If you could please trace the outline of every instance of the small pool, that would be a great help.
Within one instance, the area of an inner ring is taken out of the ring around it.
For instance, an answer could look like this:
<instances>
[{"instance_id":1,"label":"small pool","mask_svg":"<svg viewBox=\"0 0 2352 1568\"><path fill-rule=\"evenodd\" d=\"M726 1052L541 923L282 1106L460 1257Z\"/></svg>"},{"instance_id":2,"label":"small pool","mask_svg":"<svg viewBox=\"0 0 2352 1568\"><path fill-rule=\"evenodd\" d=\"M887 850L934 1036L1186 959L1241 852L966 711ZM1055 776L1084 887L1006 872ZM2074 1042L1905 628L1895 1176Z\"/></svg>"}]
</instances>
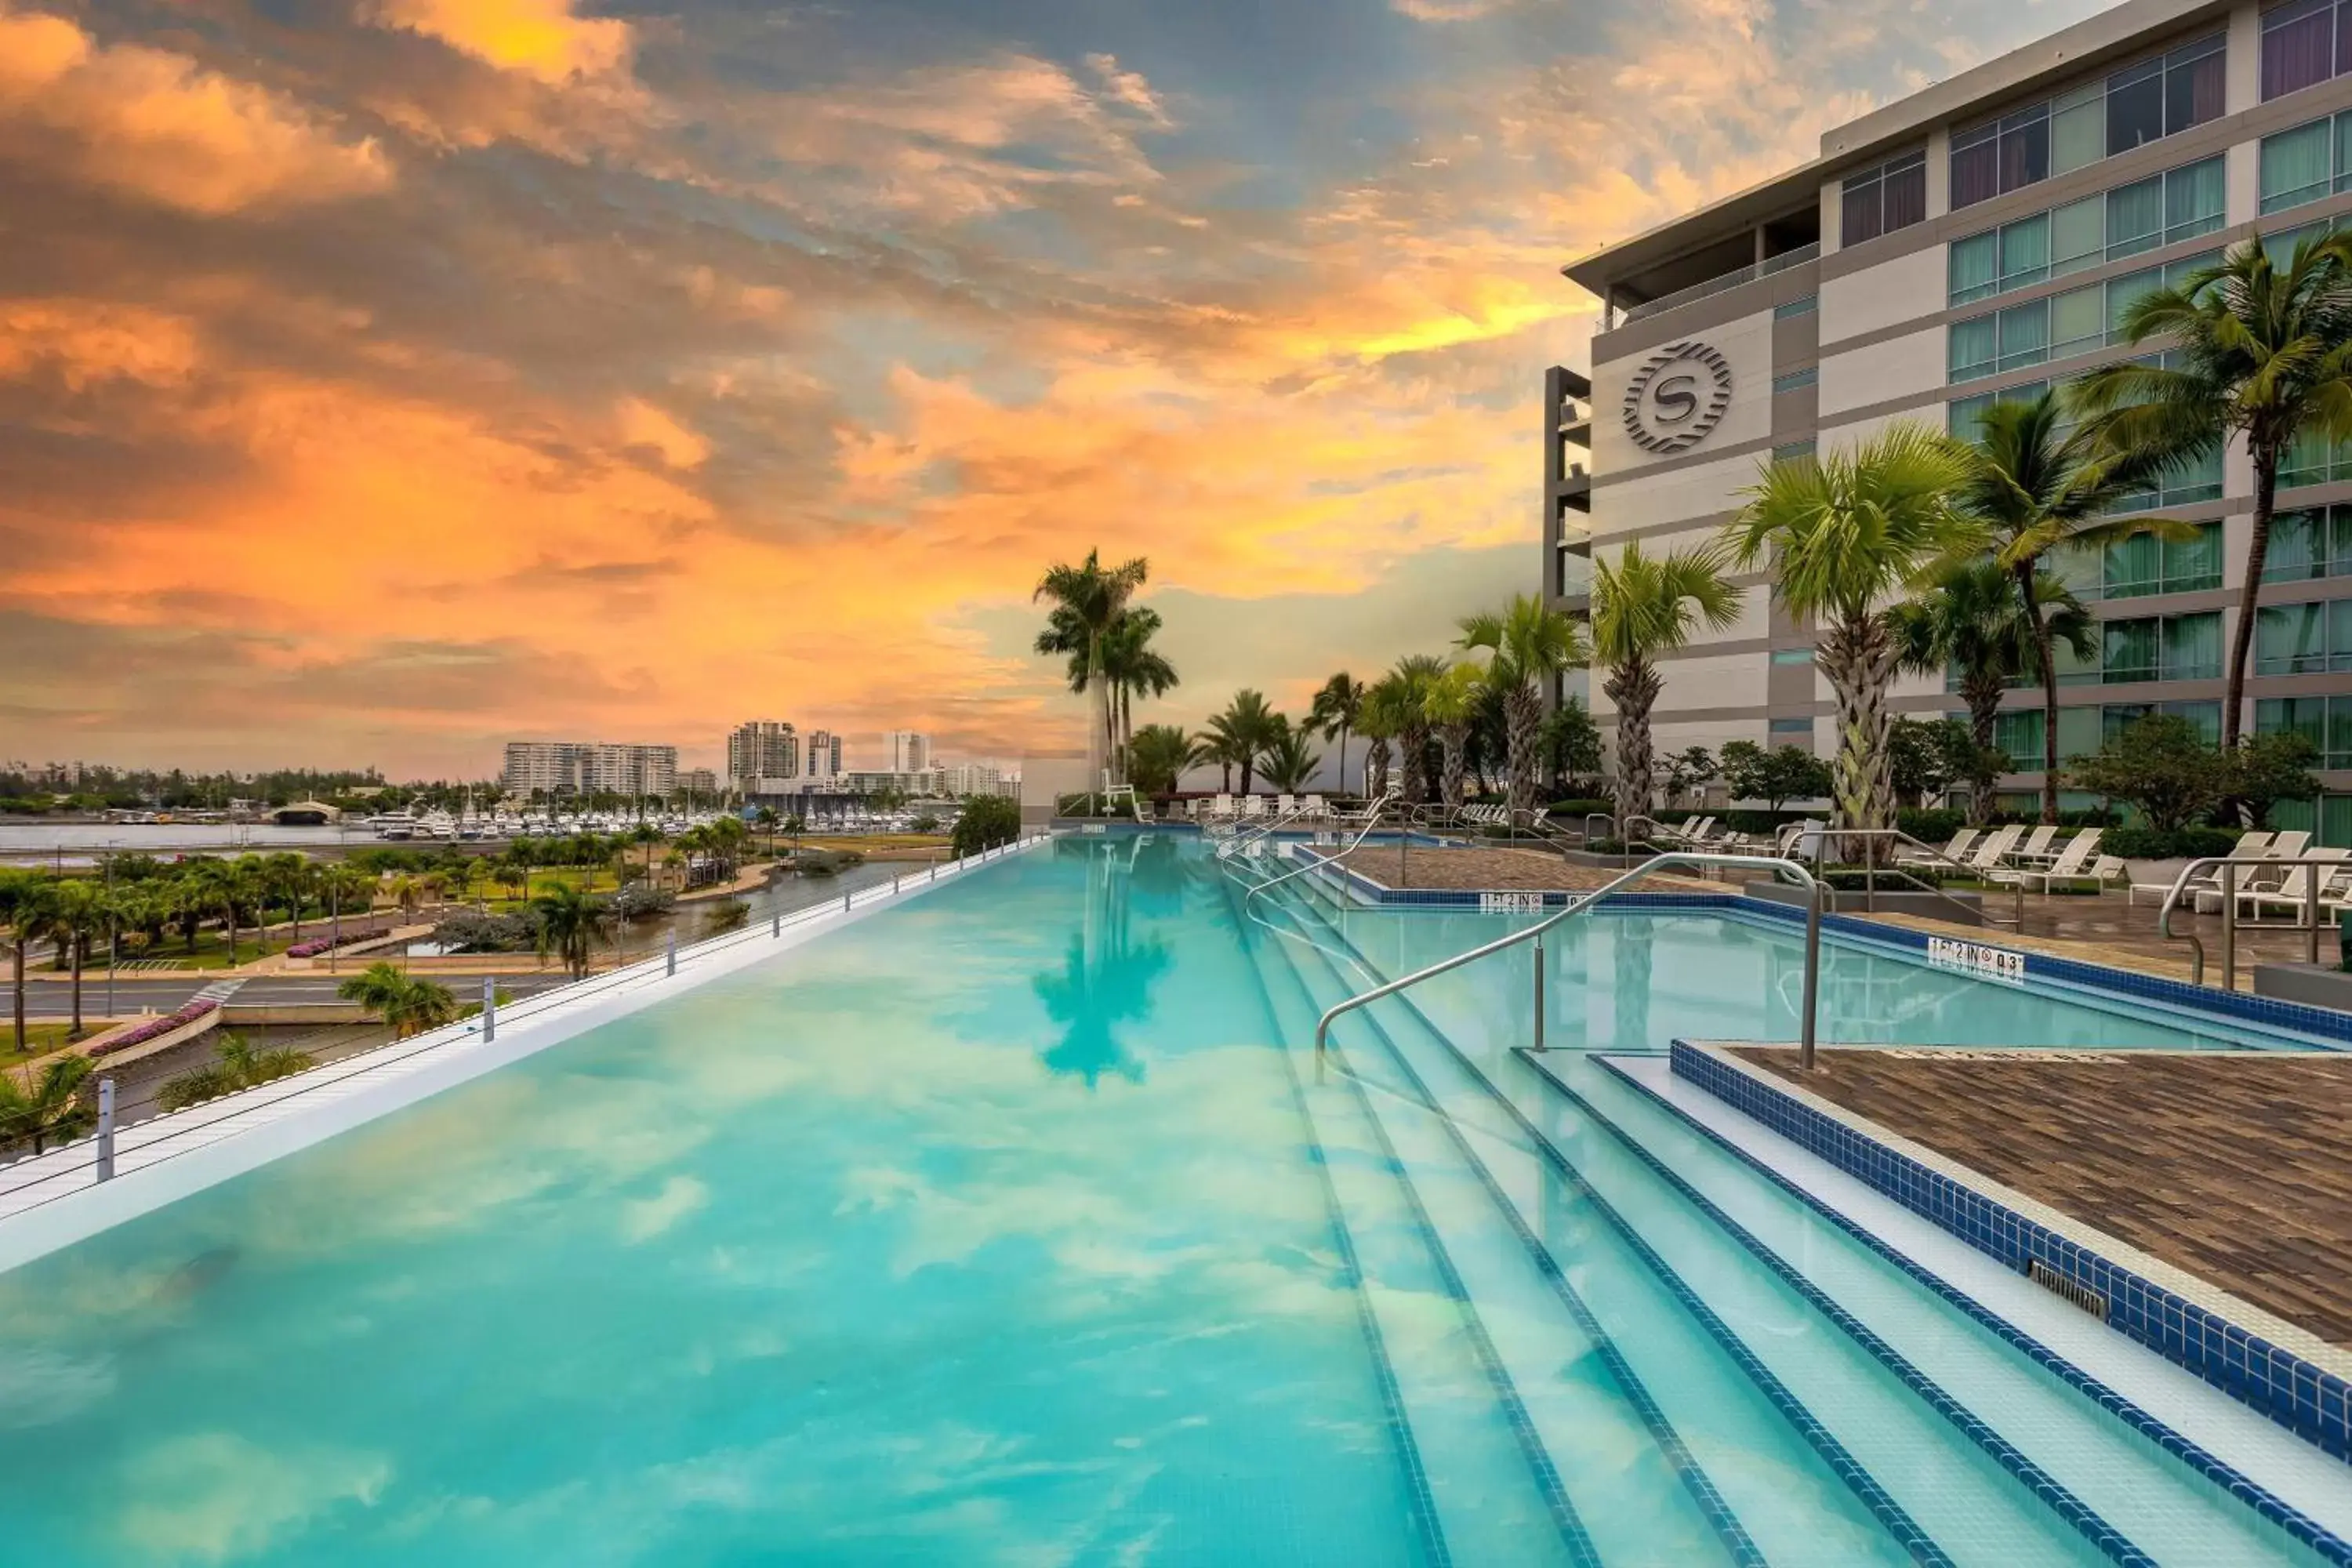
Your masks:
<instances>
[{"instance_id":1,"label":"small pool","mask_svg":"<svg viewBox=\"0 0 2352 1568\"><path fill-rule=\"evenodd\" d=\"M1443 994L1468 1045L1393 1015L1342 1034L1350 1073L1316 1079L1301 1026L1348 982L1244 918L1205 846L1165 837L1062 841L954 880L887 911L21 1266L0 1279L0 1475L12 1561L57 1564L1188 1563L2093 1563L2111 1556L1638 1156L1671 1138L1632 1105L1549 1103L1522 1121L1502 1109L1538 1086L1503 1079L1517 984L1468 979ZM1964 1401L2028 1410L2087 1510L2162 1524L2154 1562L2296 1563L2319 1560L1902 1281L1838 1254L1850 1310L1906 1323ZM1555 1025L1593 1046L1780 1028L1790 952L1782 934L1719 919L1603 915L1559 954ZM2126 1044L2124 1022L2088 1007L1841 951L1823 1013L1843 1037ZM1348 917L1360 963L1455 950L1496 920ZM1754 1212L1754 1233L1827 1268L1839 1239L1799 1215Z\"/></svg>"}]
</instances>

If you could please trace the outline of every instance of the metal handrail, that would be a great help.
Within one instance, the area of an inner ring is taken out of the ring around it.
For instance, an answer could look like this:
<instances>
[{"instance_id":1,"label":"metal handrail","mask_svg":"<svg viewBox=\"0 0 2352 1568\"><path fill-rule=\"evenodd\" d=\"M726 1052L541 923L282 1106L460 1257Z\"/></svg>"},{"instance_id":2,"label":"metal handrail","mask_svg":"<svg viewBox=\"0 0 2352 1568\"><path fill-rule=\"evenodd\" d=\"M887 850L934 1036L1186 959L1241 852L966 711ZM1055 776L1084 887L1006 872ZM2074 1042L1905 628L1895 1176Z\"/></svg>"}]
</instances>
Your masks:
<instances>
[{"instance_id":1,"label":"metal handrail","mask_svg":"<svg viewBox=\"0 0 2352 1568\"><path fill-rule=\"evenodd\" d=\"M1978 868L1953 858L1937 847L1920 840L1899 828L1834 828L1824 826L1814 835L1817 844L1825 847L1831 840L1853 837L1887 837L1916 847L1965 875L1983 880L1993 868ZM1864 886L1865 913L1874 913L1875 878L1882 872L1901 877L1924 891L1931 892L1981 920L2002 923L2001 918L1981 903L1971 907L1940 888L1908 875L1901 867L1891 864L1885 868L1868 867ZM2006 923L2013 930L2022 931L2024 886L2021 875L2015 887L2013 912Z\"/></svg>"},{"instance_id":2,"label":"metal handrail","mask_svg":"<svg viewBox=\"0 0 2352 1568\"><path fill-rule=\"evenodd\" d=\"M2195 931L2174 933L2170 922L2182 893L2202 869L2220 869L2221 875L2213 886L2221 894L2223 988L2235 992L2238 875L2241 871L2323 866L2338 871L2352 870L2352 860L2307 853L2296 856L2247 858L2229 855L2198 858L2183 867L2168 891L2158 917L2159 936L2165 941L2186 941L2192 948L2192 985L2204 984L2205 954L2202 940ZM2306 931L2306 962L2317 963L2321 877L2308 876L2304 894L2305 920L2286 929Z\"/></svg>"},{"instance_id":3,"label":"metal handrail","mask_svg":"<svg viewBox=\"0 0 2352 1568\"><path fill-rule=\"evenodd\" d=\"M1330 1026L1342 1015L1406 989L1424 980L1531 940L1536 945L1534 1049L1543 1050L1543 935L1556 925L1593 910L1611 893L1668 866L1741 866L1792 872L1808 889L1804 994L1801 1025L1801 1065L1809 1070L1814 1066L1822 885L1801 863L1786 858L1681 851L1664 854L1622 873L1580 900L1538 923L1436 963L1336 1004L1322 1014L1316 1029L1315 1050L1318 1065L1325 1055Z\"/></svg>"},{"instance_id":4,"label":"metal handrail","mask_svg":"<svg viewBox=\"0 0 2352 1568\"><path fill-rule=\"evenodd\" d=\"M1398 792L1391 788L1373 802L1353 843L1343 842L1334 858L1351 853L1379 826L1381 809L1393 802ZM1244 915L1249 915L1251 903L1260 893L1307 872L1327 862L1318 858L1310 858L1306 862L1277 876L1253 885L1245 895L1243 907Z\"/></svg>"},{"instance_id":5,"label":"metal handrail","mask_svg":"<svg viewBox=\"0 0 2352 1568\"><path fill-rule=\"evenodd\" d=\"M1295 802L1291 807L1278 811L1267 817L1237 825L1234 832L1223 837L1215 852L1220 859L1229 858L1244 845L1259 842L1288 823L1304 816L1305 808L1302 803Z\"/></svg>"}]
</instances>

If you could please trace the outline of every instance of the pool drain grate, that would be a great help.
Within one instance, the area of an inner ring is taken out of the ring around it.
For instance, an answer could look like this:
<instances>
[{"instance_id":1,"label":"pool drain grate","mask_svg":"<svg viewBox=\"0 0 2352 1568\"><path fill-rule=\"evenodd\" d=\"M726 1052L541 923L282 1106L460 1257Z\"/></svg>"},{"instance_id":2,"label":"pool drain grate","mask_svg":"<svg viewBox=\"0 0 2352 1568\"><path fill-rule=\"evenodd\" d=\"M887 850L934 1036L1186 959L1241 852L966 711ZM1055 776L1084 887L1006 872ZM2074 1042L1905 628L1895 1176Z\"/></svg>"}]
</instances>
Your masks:
<instances>
[{"instance_id":1,"label":"pool drain grate","mask_svg":"<svg viewBox=\"0 0 2352 1568\"><path fill-rule=\"evenodd\" d=\"M2108 1319L2109 1304L2106 1297L2074 1280L2037 1258L2029 1258L2026 1271L2030 1279L2104 1322Z\"/></svg>"}]
</instances>

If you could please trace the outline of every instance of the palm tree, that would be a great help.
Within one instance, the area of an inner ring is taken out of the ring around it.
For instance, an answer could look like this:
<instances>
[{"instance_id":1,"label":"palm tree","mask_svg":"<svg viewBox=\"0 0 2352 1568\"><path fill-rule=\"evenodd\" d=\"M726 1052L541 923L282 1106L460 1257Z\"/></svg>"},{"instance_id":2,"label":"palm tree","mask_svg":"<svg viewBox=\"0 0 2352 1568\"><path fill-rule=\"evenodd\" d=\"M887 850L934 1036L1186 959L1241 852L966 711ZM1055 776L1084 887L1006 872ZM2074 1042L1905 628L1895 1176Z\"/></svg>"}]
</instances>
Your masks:
<instances>
[{"instance_id":1,"label":"palm tree","mask_svg":"<svg viewBox=\"0 0 2352 1568\"><path fill-rule=\"evenodd\" d=\"M1469 731L1476 717L1487 683L1486 675L1476 666L1465 663L1453 666L1429 685L1423 696L1423 710L1436 731L1443 757L1439 798L1448 808L1459 808L1464 801L1465 759Z\"/></svg>"},{"instance_id":2,"label":"palm tree","mask_svg":"<svg viewBox=\"0 0 2352 1568\"><path fill-rule=\"evenodd\" d=\"M1427 752L1430 742L1430 722L1423 705L1429 686L1444 673L1445 660L1434 655L1409 655L1398 660L1387 678L1394 681L1398 710L1401 777L1407 804L1425 802L1433 792L1428 775Z\"/></svg>"},{"instance_id":3,"label":"palm tree","mask_svg":"<svg viewBox=\"0 0 2352 1568\"><path fill-rule=\"evenodd\" d=\"M1338 788L1344 793L1347 786L1346 754L1349 735L1357 723L1367 687L1343 670L1329 677L1313 697L1307 721L1308 726L1317 729L1325 741L1339 740Z\"/></svg>"},{"instance_id":4,"label":"palm tree","mask_svg":"<svg viewBox=\"0 0 2352 1568\"><path fill-rule=\"evenodd\" d=\"M754 823L766 833L768 839L768 857L772 861L775 857L775 837L780 819L776 811L771 806L762 805L756 809L753 819ZM650 865L650 850L648 856L648 868Z\"/></svg>"},{"instance_id":5,"label":"palm tree","mask_svg":"<svg viewBox=\"0 0 2352 1568\"><path fill-rule=\"evenodd\" d=\"M52 884L43 923L45 933L53 943L59 962L69 964L71 972L71 1015L68 1037L79 1038L83 1029L83 970L91 939L107 926L103 894L86 880L68 879Z\"/></svg>"},{"instance_id":6,"label":"palm tree","mask_svg":"<svg viewBox=\"0 0 2352 1568\"><path fill-rule=\"evenodd\" d=\"M0 868L0 927L5 927L12 966L14 1049L21 1057L27 1049L26 955L28 945L37 938L47 921L50 885L47 879L26 872Z\"/></svg>"},{"instance_id":7,"label":"palm tree","mask_svg":"<svg viewBox=\"0 0 2352 1568\"><path fill-rule=\"evenodd\" d=\"M1535 595L1517 595L1506 612L1474 616L1460 622L1460 647L1490 652L1486 679L1504 695L1510 802L1514 814L1535 812L1537 803L1544 690L1559 672L1585 664L1590 653L1574 619Z\"/></svg>"},{"instance_id":8,"label":"palm tree","mask_svg":"<svg viewBox=\"0 0 2352 1568\"><path fill-rule=\"evenodd\" d=\"M1129 608L1103 643L1103 671L1109 687L1114 710L1115 742L1123 771L1131 738L1131 698L1138 693L1161 698L1180 683L1172 665L1149 643L1163 625L1160 614L1147 606Z\"/></svg>"},{"instance_id":9,"label":"palm tree","mask_svg":"<svg viewBox=\"0 0 2352 1568\"><path fill-rule=\"evenodd\" d=\"M592 945L610 917L604 900L591 899L569 882L557 882L542 892L531 902L539 924L538 951L542 960L551 952L560 957L575 979L586 975Z\"/></svg>"},{"instance_id":10,"label":"palm tree","mask_svg":"<svg viewBox=\"0 0 2352 1568\"><path fill-rule=\"evenodd\" d=\"M1310 749L1309 732L1302 727L1295 728L1276 714L1277 728L1272 739L1264 743L1257 756L1266 781L1281 793L1291 794L1304 789L1321 763L1321 756Z\"/></svg>"},{"instance_id":11,"label":"palm tree","mask_svg":"<svg viewBox=\"0 0 2352 1568\"><path fill-rule=\"evenodd\" d=\"M2042 821L2055 823L2059 785L2057 744L2058 679L2053 645L2059 638L2042 624L2040 569L2058 551L2095 549L2145 531L2170 538L2194 537L2194 529L2168 520L2144 517L2108 518L2104 514L2133 494L2143 492L2167 464L2150 447L2130 454L2114 449L2089 428L2063 433L2057 399L2047 393L2031 402L1998 401L1982 416L1980 441L1971 449L1972 471L1961 492L1961 504L1992 536L1995 561L2009 574L2011 594L2032 637L2035 655L2027 670L2040 673L2044 702Z\"/></svg>"},{"instance_id":12,"label":"palm tree","mask_svg":"<svg viewBox=\"0 0 2352 1568\"><path fill-rule=\"evenodd\" d=\"M1719 548L1698 546L1653 558L1630 541L1614 563L1596 553L1592 563L1591 601L1592 659L1609 672L1602 688L1616 710L1617 763L1613 802L1621 834L1633 817L1649 812L1654 771L1650 714L1664 685L1656 665L1659 656L1685 646L1702 626L1720 631L1736 622L1745 594L1728 581Z\"/></svg>"},{"instance_id":13,"label":"palm tree","mask_svg":"<svg viewBox=\"0 0 2352 1568\"><path fill-rule=\"evenodd\" d=\"M1367 796L1375 798L1388 792L1393 740L1402 731L1405 698L1401 683L1392 675L1384 677L1367 687L1359 708L1356 729L1370 742L1366 760L1364 790Z\"/></svg>"},{"instance_id":14,"label":"palm tree","mask_svg":"<svg viewBox=\"0 0 2352 1568\"><path fill-rule=\"evenodd\" d=\"M1183 773L1204 759L1205 747L1180 726L1153 724L1136 731L1128 744L1129 776L1140 792L1149 795L1171 793L1180 786Z\"/></svg>"},{"instance_id":15,"label":"palm tree","mask_svg":"<svg viewBox=\"0 0 2352 1568\"><path fill-rule=\"evenodd\" d=\"M1241 794L1251 794L1253 776L1261 752L1277 738L1285 724L1280 715L1271 709L1262 692L1245 688L1237 692L1225 710L1209 721L1208 730L1213 744L1231 752L1232 763L1241 769Z\"/></svg>"},{"instance_id":16,"label":"palm tree","mask_svg":"<svg viewBox=\"0 0 2352 1568\"><path fill-rule=\"evenodd\" d=\"M216 1047L217 1060L166 1080L158 1089L157 1100L163 1110L174 1110L308 1069L316 1063L311 1055L288 1047L256 1051L243 1035L224 1030Z\"/></svg>"},{"instance_id":17,"label":"palm tree","mask_svg":"<svg viewBox=\"0 0 2352 1568\"><path fill-rule=\"evenodd\" d=\"M1958 691L1969 712L1971 736L1979 752L1992 750L1995 722L2005 690L2043 666L2043 641L2066 643L2078 658L2088 659L2095 651L2095 625L2088 611L2062 583L2047 572L2034 574L2035 611L2028 619L2007 569L1994 557L1943 566L1922 595L1891 608L1888 615L1901 669L1940 677L1952 670L1958 674ZM1978 826L1989 820L1994 803L1990 778L1979 780L1970 793L1969 821ZM2046 714L2045 725L2054 731L2055 711Z\"/></svg>"},{"instance_id":18,"label":"palm tree","mask_svg":"<svg viewBox=\"0 0 2352 1568\"><path fill-rule=\"evenodd\" d=\"M2126 309L2119 327L2134 344L2158 338L2176 345L2165 357L2178 366L2129 363L2088 372L2071 389L2071 403L2087 416L2087 430L2110 451L2168 462L2203 458L2233 437L2242 437L2253 463L2254 496L2244 574L2227 674L2221 746L2233 751L2241 733L2244 689L2282 460L2301 442L2352 440L2352 233L2334 231L2299 242L2283 271L2254 235L2231 247L2220 262L2191 272L2179 286L2140 293Z\"/></svg>"},{"instance_id":19,"label":"palm tree","mask_svg":"<svg viewBox=\"0 0 2352 1568\"><path fill-rule=\"evenodd\" d=\"M1042 654L1084 655L1084 686L1095 710L1089 733L1089 789L1097 788L1105 767L1110 735L1110 702L1104 658L1106 639L1117 632L1132 596L1148 579L1148 563L1140 557L1112 569L1102 568L1098 552L1091 550L1081 566L1055 563L1041 579L1032 597L1054 601L1046 629L1039 634L1034 647Z\"/></svg>"},{"instance_id":20,"label":"palm tree","mask_svg":"<svg viewBox=\"0 0 2352 1568\"><path fill-rule=\"evenodd\" d=\"M1893 826L1895 805L1888 740L1887 689L1895 671L1896 648L1881 605L1933 564L1963 556L1983 542L1983 531L1953 506L1954 493L1972 471L1971 460L1958 442L1914 423L1900 423L1845 452L1769 464L1728 531L1736 565L1751 570L1771 562L1776 598L1791 616L1822 624L1815 656L1838 704L1839 744L1832 793L1832 826L1878 830ZM1863 847L1874 864L1886 841L1873 837Z\"/></svg>"},{"instance_id":21,"label":"palm tree","mask_svg":"<svg viewBox=\"0 0 2352 1568\"><path fill-rule=\"evenodd\" d=\"M80 1089L94 1068L90 1058L70 1052L49 1060L28 1089L12 1073L0 1073L0 1139L9 1142L30 1138L35 1154L39 1154L49 1138L69 1139L88 1124L92 1113L78 1102Z\"/></svg>"},{"instance_id":22,"label":"palm tree","mask_svg":"<svg viewBox=\"0 0 2352 1568\"><path fill-rule=\"evenodd\" d=\"M338 987L338 995L359 1003L394 1028L397 1039L447 1025L457 1016L457 1004L448 987L404 973L389 962L378 962Z\"/></svg>"}]
</instances>

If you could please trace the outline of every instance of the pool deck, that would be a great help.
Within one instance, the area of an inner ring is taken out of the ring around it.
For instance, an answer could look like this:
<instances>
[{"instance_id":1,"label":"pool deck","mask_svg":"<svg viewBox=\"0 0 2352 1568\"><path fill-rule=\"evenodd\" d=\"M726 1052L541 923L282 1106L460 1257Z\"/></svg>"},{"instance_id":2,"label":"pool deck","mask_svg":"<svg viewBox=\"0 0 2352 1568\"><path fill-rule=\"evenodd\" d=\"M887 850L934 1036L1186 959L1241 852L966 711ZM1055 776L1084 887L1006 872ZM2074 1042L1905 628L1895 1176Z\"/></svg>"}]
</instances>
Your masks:
<instances>
[{"instance_id":1,"label":"pool deck","mask_svg":"<svg viewBox=\"0 0 2352 1568\"><path fill-rule=\"evenodd\" d=\"M2165 1052L1992 1052L1868 1047L1824 1047L1814 1072L1802 1072L1792 1047L1738 1047L1734 1054L1815 1095L2189 1273L2337 1347L2352 1347L2352 1059L2339 1054Z\"/></svg>"}]
</instances>

